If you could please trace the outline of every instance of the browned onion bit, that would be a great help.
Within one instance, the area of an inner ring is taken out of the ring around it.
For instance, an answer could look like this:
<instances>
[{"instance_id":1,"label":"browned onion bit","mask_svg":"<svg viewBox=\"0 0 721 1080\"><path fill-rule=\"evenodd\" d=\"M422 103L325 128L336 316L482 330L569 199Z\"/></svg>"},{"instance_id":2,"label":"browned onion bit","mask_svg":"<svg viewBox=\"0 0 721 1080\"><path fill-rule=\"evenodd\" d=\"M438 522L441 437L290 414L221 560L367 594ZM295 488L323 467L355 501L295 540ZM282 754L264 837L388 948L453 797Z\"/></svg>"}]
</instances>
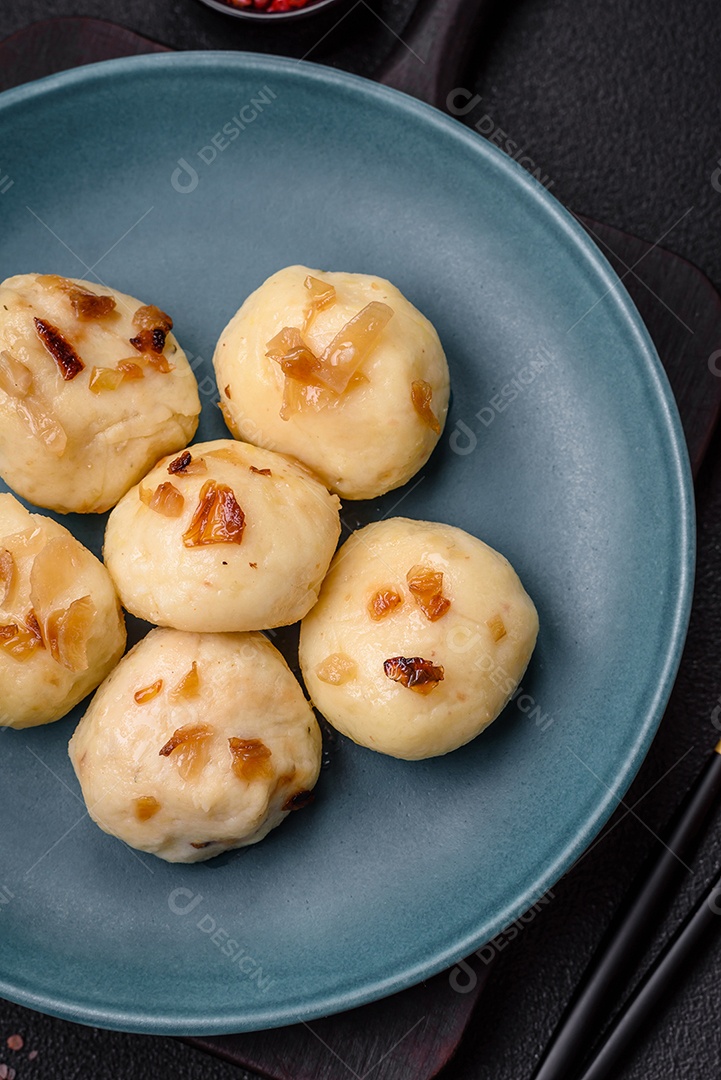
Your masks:
<instances>
[{"instance_id":1,"label":"browned onion bit","mask_svg":"<svg viewBox=\"0 0 721 1080\"><path fill-rule=\"evenodd\" d=\"M124 376L121 372L113 368L106 368L94 366L91 371L89 381L89 388L94 394L98 394L102 392L116 390L122 383Z\"/></svg>"},{"instance_id":2,"label":"browned onion bit","mask_svg":"<svg viewBox=\"0 0 721 1080\"><path fill-rule=\"evenodd\" d=\"M78 286L73 285L68 291L68 296L74 312L79 319L97 319L108 315L116 308L116 300L111 295L100 295Z\"/></svg>"},{"instance_id":3,"label":"browned onion bit","mask_svg":"<svg viewBox=\"0 0 721 1080\"><path fill-rule=\"evenodd\" d=\"M397 682L409 689L425 695L431 692L444 678L444 667L436 666L430 661L420 657L407 658L402 656L397 656L384 661L384 673L390 679Z\"/></svg>"},{"instance_id":4,"label":"browned onion bit","mask_svg":"<svg viewBox=\"0 0 721 1080\"><path fill-rule=\"evenodd\" d=\"M93 367L90 374L89 389L96 394L106 391L116 390L124 381L131 381L144 378L144 372L140 365L131 360L118 361L114 368Z\"/></svg>"},{"instance_id":5,"label":"browned onion bit","mask_svg":"<svg viewBox=\"0 0 721 1080\"><path fill-rule=\"evenodd\" d=\"M184 473L192 461L192 456L189 451L185 450L168 465L167 471L171 474Z\"/></svg>"},{"instance_id":6,"label":"browned onion bit","mask_svg":"<svg viewBox=\"0 0 721 1080\"><path fill-rule=\"evenodd\" d=\"M382 332L394 314L392 309L386 304L373 300L344 325L327 347L319 359L320 368L319 377L322 384L337 394L342 394L347 388L352 377L371 352Z\"/></svg>"},{"instance_id":7,"label":"browned onion bit","mask_svg":"<svg viewBox=\"0 0 721 1080\"><path fill-rule=\"evenodd\" d=\"M137 335L129 339L131 345L140 353L161 354L165 346L166 334L164 330L156 327L156 328L143 330Z\"/></svg>"},{"instance_id":8,"label":"browned onion bit","mask_svg":"<svg viewBox=\"0 0 721 1080\"><path fill-rule=\"evenodd\" d=\"M386 617L395 609L403 603L402 598L397 591L391 588L384 588L374 594L368 604L368 611L371 618L375 621L380 621Z\"/></svg>"},{"instance_id":9,"label":"browned onion bit","mask_svg":"<svg viewBox=\"0 0 721 1080\"><path fill-rule=\"evenodd\" d=\"M144 378L144 373L142 367L133 361L129 360L123 360L116 363L116 370L121 373L126 380L131 381Z\"/></svg>"},{"instance_id":10,"label":"browned onion bit","mask_svg":"<svg viewBox=\"0 0 721 1080\"><path fill-rule=\"evenodd\" d=\"M320 361L313 353L302 338L300 330L293 327L285 327L266 344L266 356L278 363L285 376L309 385L321 385L317 376L322 366Z\"/></svg>"},{"instance_id":11,"label":"browned onion bit","mask_svg":"<svg viewBox=\"0 0 721 1080\"><path fill-rule=\"evenodd\" d=\"M97 610L89 594L73 601L68 608L51 612L44 621L45 641L54 660L73 672L88 670L87 648Z\"/></svg>"},{"instance_id":12,"label":"browned onion bit","mask_svg":"<svg viewBox=\"0 0 721 1080\"><path fill-rule=\"evenodd\" d=\"M143 705L154 699L162 690L163 686L163 680L159 679L150 685L140 689L134 693L134 699L137 705Z\"/></svg>"},{"instance_id":13,"label":"browned onion bit","mask_svg":"<svg viewBox=\"0 0 721 1080\"><path fill-rule=\"evenodd\" d=\"M203 475L207 473L207 465L204 458L193 459L189 451L186 450L182 453L168 465L167 471L172 475L182 476Z\"/></svg>"},{"instance_id":14,"label":"browned onion bit","mask_svg":"<svg viewBox=\"0 0 721 1080\"><path fill-rule=\"evenodd\" d=\"M190 846L195 849L203 849L214 844L220 843L217 841L207 841L203 842L191 842Z\"/></svg>"},{"instance_id":15,"label":"browned onion bit","mask_svg":"<svg viewBox=\"0 0 721 1080\"><path fill-rule=\"evenodd\" d=\"M176 518L180 516L183 510L185 500L179 490L170 482L164 482L157 487L147 503L150 509L163 516L171 518Z\"/></svg>"},{"instance_id":16,"label":"browned onion bit","mask_svg":"<svg viewBox=\"0 0 721 1080\"><path fill-rule=\"evenodd\" d=\"M313 802L315 798L314 794L308 790L301 790L288 797L282 807L282 811L293 811L301 809Z\"/></svg>"},{"instance_id":17,"label":"browned onion bit","mask_svg":"<svg viewBox=\"0 0 721 1080\"><path fill-rule=\"evenodd\" d=\"M44 320L35 317L33 321L39 338L47 351L55 361L65 381L72 381L84 368L84 364L73 347L56 327Z\"/></svg>"},{"instance_id":18,"label":"browned onion bit","mask_svg":"<svg viewBox=\"0 0 721 1080\"><path fill-rule=\"evenodd\" d=\"M318 312L324 310L336 302L336 291L334 286L308 274L304 282L304 286L310 294L309 301L304 320L303 327L304 332L308 330Z\"/></svg>"},{"instance_id":19,"label":"browned onion bit","mask_svg":"<svg viewBox=\"0 0 721 1080\"><path fill-rule=\"evenodd\" d=\"M431 407L432 395L432 386L427 382L422 380L418 380L411 383L411 400L414 407L419 416L427 426L437 434L441 431L440 424Z\"/></svg>"},{"instance_id":20,"label":"browned onion bit","mask_svg":"<svg viewBox=\"0 0 721 1080\"><path fill-rule=\"evenodd\" d=\"M141 796L133 799L134 810L137 820L144 822L154 816L161 808L159 801L154 796Z\"/></svg>"},{"instance_id":21,"label":"browned onion bit","mask_svg":"<svg viewBox=\"0 0 721 1080\"><path fill-rule=\"evenodd\" d=\"M264 778L269 779L272 775L273 770L269 760L271 756L271 751L260 739L244 739L233 737L228 740L232 758L232 770L238 778L247 781L251 781Z\"/></svg>"},{"instance_id":22,"label":"browned onion bit","mask_svg":"<svg viewBox=\"0 0 721 1080\"><path fill-rule=\"evenodd\" d=\"M201 737L205 738L209 735L209 730L206 726L202 725L187 725L176 730L171 737L163 746L159 752L159 756L169 757L177 748L195 740Z\"/></svg>"},{"instance_id":23,"label":"browned onion bit","mask_svg":"<svg viewBox=\"0 0 721 1080\"><path fill-rule=\"evenodd\" d=\"M262 468L260 469L256 467L251 465L250 467L250 471L259 475L268 476L272 475L270 468Z\"/></svg>"},{"instance_id":24,"label":"browned onion bit","mask_svg":"<svg viewBox=\"0 0 721 1080\"><path fill-rule=\"evenodd\" d=\"M148 329L150 330L160 328L167 334L173 328L173 320L169 315L154 305L143 305L136 310L133 317L133 326L137 328L141 331Z\"/></svg>"},{"instance_id":25,"label":"browned onion bit","mask_svg":"<svg viewBox=\"0 0 721 1080\"><path fill-rule=\"evenodd\" d=\"M212 735L212 729L206 724L189 724L176 730L159 752L160 756L169 757L175 753L180 774L183 779L188 780L195 778L207 763L208 757L208 742Z\"/></svg>"},{"instance_id":26,"label":"browned onion bit","mask_svg":"<svg viewBox=\"0 0 721 1080\"><path fill-rule=\"evenodd\" d=\"M506 627L500 614L496 614L486 622L494 641L497 642L507 635Z\"/></svg>"},{"instance_id":27,"label":"browned onion bit","mask_svg":"<svg viewBox=\"0 0 721 1080\"><path fill-rule=\"evenodd\" d=\"M190 669L171 692L171 697L176 698L183 698L190 699L198 696L200 685L197 662L193 661Z\"/></svg>"},{"instance_id":28,"label":"browned onion bit","mask_svg":"<svg viewBox=\"0 0 721 1080\"><path fill-rule=\"evenodd\" d=\"M412 567L406 575L408 586L416 602L430 622L436 621L446 614L451 605L451 601L444 597L442 592L443 580L443 573L436 571L429 567L419 564Z\"/></svg>"},{"instance_id":29,"label":"browned onion bit","mask_svg":"<svg viewBox=\"0 0 721 1080\"><path fill-rule=\"evenodd\" d=\"M230 487L220 484L213 480L207 480L200 492L199 502L189 526L183 534L183 542L186 547L202 546L219 543L232 543L241 544L245 525L245 516Z\"/></svg>"},{"instance_id":30,"label":"browned onion bit","mask_svg":"<svg viewBox=\"0 0 721 1080\"><path fill-rule=\"evenodd\" d=\"M0 647L18 661L27 661L37 650L45 648L40 628L33 609L30 609L24 625L14 622L0 627Z\"/></svg>"},{"instance_id":31,"label":"browned onion bit","mask_svg":"<svg viewBox=\"0 0 721 1080\"><path fill-rule=\"evenodd\" d=\"M332 653L314 669L316 676L322 681L332 685L341 685L357 675L357 665L346 653Z\"/></svg>"},{"instance_id":32,"label":"browned onion bit","mask_svg":"<svg viewBox=\"0 0 721 1080\"><path fill-rule=\"evenodd\" d=\"M116 300L110 295L100 295L85 287L78 285L70 279L57 275L38 275L35 282L43 287L62 291L67 295L75 315L80 319L92 319L104 317L114 310L116 306Z\"/></svg>"}]
</instances>

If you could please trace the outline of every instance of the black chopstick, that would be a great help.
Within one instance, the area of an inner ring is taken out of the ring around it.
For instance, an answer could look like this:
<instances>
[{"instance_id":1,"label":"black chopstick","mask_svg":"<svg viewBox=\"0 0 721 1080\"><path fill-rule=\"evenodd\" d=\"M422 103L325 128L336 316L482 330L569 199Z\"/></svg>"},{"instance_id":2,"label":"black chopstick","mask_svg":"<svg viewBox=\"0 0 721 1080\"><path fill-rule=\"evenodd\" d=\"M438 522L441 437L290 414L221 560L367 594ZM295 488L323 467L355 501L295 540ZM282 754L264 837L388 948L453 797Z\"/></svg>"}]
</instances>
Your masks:
<instances>
[{"instance_id":1,"label":"black chopstick","mask_svg":"<svg viewBox=\"0 0 721 1080\"><path fill-rule=\"evenodd\" d=\"M698 839L721 792L721 741L709 757L676 813L660 837L646 865L634 883L594 955L533 1076L533 1080L578 1080L578 1073L599 1033L653 937L661 911L685 871Z\"/></svg>"},{"instance_id":2,"label":"black chopstick","mask_svg":"<svg viewBox=\"0 0 721 1080\"><path fill-rule=\"evenodd\" d=\"M664 1001L687 962L711 933L721 928L721 874L719 874L682 926L651 967L610 1028L589 1064L577 1080L607 1080L615 1075L619 1061L650 1016Z\"/></svg>"}]
</instances>

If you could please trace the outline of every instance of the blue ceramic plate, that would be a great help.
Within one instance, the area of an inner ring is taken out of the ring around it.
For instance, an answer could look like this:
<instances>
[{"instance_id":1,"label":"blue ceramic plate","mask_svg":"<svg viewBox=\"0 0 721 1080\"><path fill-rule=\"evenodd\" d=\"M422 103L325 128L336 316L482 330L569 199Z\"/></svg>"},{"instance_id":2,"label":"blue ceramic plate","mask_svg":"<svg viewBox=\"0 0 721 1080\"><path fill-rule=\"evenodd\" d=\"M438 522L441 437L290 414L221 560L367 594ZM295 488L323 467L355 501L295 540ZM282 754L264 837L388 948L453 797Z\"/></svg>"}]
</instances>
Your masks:
<instances>
[{"instance_id":1,"label":"blue ceramic plate","mask_svg":"<svg viewBox=\"0 0 721 1080\"><path fill-rule=\"evenodd\" d=\"M682 648L692 589L693 517L688 463L676 409L652 344L624 289L594 245L545 189L488 143L428 107L397 93L322 67L228 52L128 58L75 70L5 93L0 99L1 172L14 181L0 196L0 276L39 270L100 280L169 310L197 372L204 404L200 438L225 435L210 363L216 337L242 300L273 271L290 263L388 276L436 324L450 360L454 396L446 430L429 466L406 487L372 503L345 505L347 527L393 514L449 522L476 534L508 555L538 606L542 633L520 697L482 738L446 758L406 764L337 740L315 802L252 849L198 866L174 866L134 853L96 828L85 815L65 748L81 710L52 726L0 737L0 993L37 1009L94 1025L169 1034L239 1031L284 1024L349 1008L406 987L468 955L532 905L575 860L606 820L642 762L668 697ZM71 516L65 522L98 553L104 520Z\"/></svg>"}]
</instances>

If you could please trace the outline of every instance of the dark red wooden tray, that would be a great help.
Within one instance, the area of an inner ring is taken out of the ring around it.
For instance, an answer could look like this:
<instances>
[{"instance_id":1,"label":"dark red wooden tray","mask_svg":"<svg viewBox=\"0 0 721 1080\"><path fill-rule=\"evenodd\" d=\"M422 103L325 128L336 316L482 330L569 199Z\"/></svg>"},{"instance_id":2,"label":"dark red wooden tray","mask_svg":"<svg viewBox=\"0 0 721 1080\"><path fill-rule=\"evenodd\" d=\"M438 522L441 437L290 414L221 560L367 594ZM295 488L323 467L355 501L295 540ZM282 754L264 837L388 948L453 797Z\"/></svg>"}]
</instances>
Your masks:
<instances>
[{"instance_id":1,"label":"dark red wooden tray","mask_svg":"<svg viewBox=\"0 0 721 1080\"><path fill-rule=\"evenodd\" d=\"M393 997L328 1019L271 1031L188 1041L272 1080L347 1080L348 1076L372 1076L372 1080L431 1080L452 1057L462 1038L492 968L474 956L455 979L447 972ZM721 299L708 280L692 265L657 246L583 217L581 222L606 254L633 298L653 338L678 401L694 472L698 473L721 409L721 382L710 359L721 343ZM447 93L457 84L458 76L487 8L487 0L421 0L404 36L378 76L379 80L443 108ZM0 43L0 90L65 69L113 57L163 51L167 48L111 23L85 18L42 20Z\"/></svg>"}]
</instances>

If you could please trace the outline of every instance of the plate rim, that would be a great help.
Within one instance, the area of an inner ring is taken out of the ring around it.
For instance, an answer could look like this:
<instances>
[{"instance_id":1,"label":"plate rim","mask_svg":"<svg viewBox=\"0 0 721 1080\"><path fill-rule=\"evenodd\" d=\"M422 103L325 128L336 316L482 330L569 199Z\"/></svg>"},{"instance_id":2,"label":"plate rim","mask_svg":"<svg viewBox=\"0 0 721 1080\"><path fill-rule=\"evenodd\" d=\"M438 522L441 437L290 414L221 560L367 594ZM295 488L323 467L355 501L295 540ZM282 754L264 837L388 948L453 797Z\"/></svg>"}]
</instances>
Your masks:
<instances>
[{"instance_id":1,"label":"plate rim","mask_svg":"<svg viewBox=\"0 0 721 1080\"><path fill-rule=\"evenodd\" d=\"M262 1008L214 1007L205 1014L153 1013L152 1007L130 1010L83 1000L82 992L55 994L35 991L0 974L0 995L11 1001L66 1020L109 1029L157 1035L200 1036L267 1029L315 1019L354 1008L404 990L448 968L490 940L522 914L568 872L611 815L638 772L661 722L679 668L691 612L695 564L695 519L693 483L687 447L676 402L653 341L623 283L602 252L568 210L551 193L514 160L458 120L413 97L360 76L314 62L273 55L230 50L193 50L133 55L75 67L0 92L0 115L17 105L81 84L153 69L195 68L216 72L238 69L283 74L300 73L300 78L369 97L410 114L457 139L520 187L566 236L606 287L636 343L636 352L653 385L655 413L665 432L678 509L678 588L664 656L655 691L639 721L638 733L632 748L595 807L551 865L493 920L493 933L469 933L451 947L393 974L365 981L360 988L313 995L312 1002Z\"/></svg>"}]
</instances>

